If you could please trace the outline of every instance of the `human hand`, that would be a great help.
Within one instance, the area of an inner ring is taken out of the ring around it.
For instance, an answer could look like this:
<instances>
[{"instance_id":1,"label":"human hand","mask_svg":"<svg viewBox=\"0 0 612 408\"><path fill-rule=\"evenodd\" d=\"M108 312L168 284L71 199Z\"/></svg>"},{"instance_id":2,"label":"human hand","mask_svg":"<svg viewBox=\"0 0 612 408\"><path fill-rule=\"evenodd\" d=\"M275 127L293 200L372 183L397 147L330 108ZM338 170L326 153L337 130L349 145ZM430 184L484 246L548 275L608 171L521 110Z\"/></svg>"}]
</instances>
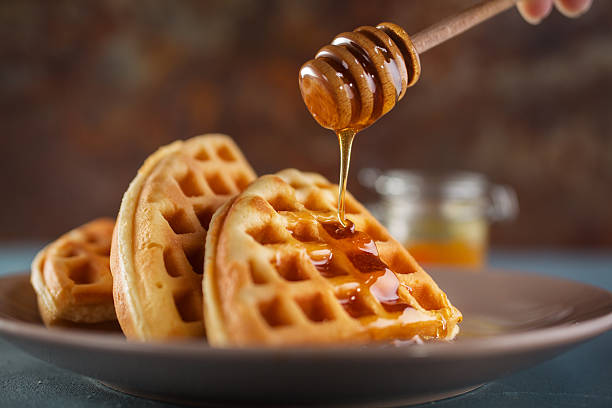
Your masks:
<instances>
[{"instance_id":1,"label":"human hand","mask_svg":"<svg viewBox=\"0 0 612 408\"><path fill-rule=\"evenodd\" d=\"M566 16L574 18L583 15L591 6L593 0L520 0L517 5L519 11L526 21L532 24L539 24L542 20L544 18L548 16L552 10L553 3L560 12Z\"/></svg>"}]
</instances>

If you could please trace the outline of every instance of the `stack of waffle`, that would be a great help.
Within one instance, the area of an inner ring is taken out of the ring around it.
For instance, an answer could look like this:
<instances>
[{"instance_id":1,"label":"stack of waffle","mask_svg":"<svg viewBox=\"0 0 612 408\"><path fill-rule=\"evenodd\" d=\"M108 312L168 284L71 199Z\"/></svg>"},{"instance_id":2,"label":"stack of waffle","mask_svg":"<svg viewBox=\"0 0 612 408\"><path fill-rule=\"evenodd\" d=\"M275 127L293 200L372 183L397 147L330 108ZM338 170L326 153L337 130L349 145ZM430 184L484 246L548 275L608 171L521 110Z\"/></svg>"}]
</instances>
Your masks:
<instances>
[{"instance_id":1,"label":"stack of waffle","mask_svg":"<svg viewBox=\"0 0 612 408\"><path fill-rule=\"evenodd\" d=\"M337 223L336 187L321 176L292 169L258 178L234 142L225 135L205 135L163 147L146 160L123 197L117 220L97 220L68 233L41 251L32 264L32 283L37 293L41 315L49 327L68 322L83 325L117 319L127 339L147 341L206 337L211 345L221 347L281 346L364 342L419 337L426 339L451 339L456 336L461 315L431 278L363 206L347 193L347 226Z\"/></svg>"}]
</instances>

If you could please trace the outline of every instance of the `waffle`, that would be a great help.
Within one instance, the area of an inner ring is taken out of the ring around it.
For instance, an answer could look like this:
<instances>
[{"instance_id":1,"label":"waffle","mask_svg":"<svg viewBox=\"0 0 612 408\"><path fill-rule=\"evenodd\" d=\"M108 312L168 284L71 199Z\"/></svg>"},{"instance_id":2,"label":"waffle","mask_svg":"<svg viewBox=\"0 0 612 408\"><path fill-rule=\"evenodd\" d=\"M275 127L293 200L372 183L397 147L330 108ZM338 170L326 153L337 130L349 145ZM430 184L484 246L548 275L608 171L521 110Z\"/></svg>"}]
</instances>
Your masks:
<instances>
[{"instance_id":1,"label":"waffle","mask_svg":"<svg viewBox=\"0 0 612 408\"><path fill-rule=\"evenodd\" d=\"M229 199L245 188L255 177L253 170L230 137L222 135L203 135L184 141L178 141L161 148L146 160L124 195L119 213L111 251L111 266L114 282L114 297L118 320L127 339L144 340L163 340L204 336L202 312L202 278L205 237L213 212Z\"/></svg>"},{"instance_id":2,"label":"waffle","mask_svg":"<svg viewBox=\"0 0 612 408\"><path fill-rule=\"evenodd\" d=\"M36 292L40 314L46 326L64 326L76 324L94 324L116 320L112 294L112 280L109 263L109 258L112 234L115 223L113 219L101 218L88 223L65 234L41 250L34 259L31 269L31 282Z\"/></svg>"},{"instance_id":3,"label":"waffle","mask_svg":"<svg viewBox=\"0 0 612 408\"><path fill-rule=\"evenodd\" d=\"M461 313L454 307L432 279L414 260L401 244L394 240L372 215L348 193L346 197L347 218L354 224L355 231L336 229L336 210L337 187L319 175L290 169L277 174L261 177L231 202L224 205L214 216L207 239L204 285L204 310L208 341L214 346L281 346L409 339L417 335L425 339L451 339L457 334ZM362 250L356 251L353 244L361 246Z\"/></svg>"}]
</instances>

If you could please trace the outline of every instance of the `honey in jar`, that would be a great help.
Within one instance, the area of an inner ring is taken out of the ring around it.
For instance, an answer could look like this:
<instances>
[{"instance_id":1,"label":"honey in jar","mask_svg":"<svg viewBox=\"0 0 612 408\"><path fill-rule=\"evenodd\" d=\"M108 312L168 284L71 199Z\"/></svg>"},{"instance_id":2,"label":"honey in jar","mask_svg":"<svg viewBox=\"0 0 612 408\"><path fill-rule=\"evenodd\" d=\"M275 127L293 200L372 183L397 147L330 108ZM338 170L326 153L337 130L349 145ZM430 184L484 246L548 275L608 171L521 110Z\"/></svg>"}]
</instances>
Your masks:
<instances>
[{"instance_id":1,"label":"honey in jar","mask_svg":"<svg viewBox=\"0 0 612 408\"><path fill-rule=\"evenodd\" d=\"M367 186L372 187L382 196L382 201L375 207L375 212L393 236L403 243L418 263L478 268L485 264L489 238L489 226L491 222L510 219L516 216L518 209L516 195L510 187L489 183L482 174L467 172L456 172L444 174L433 174L404 170L395 170L382 173L372 169L366 169L360 173L360 181Z\"/></svg>"}]
</instances>

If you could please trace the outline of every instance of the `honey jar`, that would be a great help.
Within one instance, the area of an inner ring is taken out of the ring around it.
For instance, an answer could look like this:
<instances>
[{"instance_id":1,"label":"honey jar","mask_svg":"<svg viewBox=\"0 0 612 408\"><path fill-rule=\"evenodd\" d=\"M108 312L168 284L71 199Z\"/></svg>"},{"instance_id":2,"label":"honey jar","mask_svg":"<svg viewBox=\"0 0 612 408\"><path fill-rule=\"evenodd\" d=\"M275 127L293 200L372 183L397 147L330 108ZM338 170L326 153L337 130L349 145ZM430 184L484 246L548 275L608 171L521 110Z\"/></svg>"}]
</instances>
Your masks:
<instances>
[{"instance_id":1,"label":"honey jar","mask_svg":"<svg viewBox=\"0 0 612 408\"><path fill-rule=\"evenodd\" d=\"M492 183L482 174L471 172L455 172L435 174L409 170L392 170L384 172L374 169L363 169L359 175L360 182L380 194L381 200L372 206L373 213L388 229L395 238L402 242L419 263L477 268L485 265L489 238L489 223L514 219L518 212L518 203L515 191L511 187Z\"/></svg>"}]
</instances>

